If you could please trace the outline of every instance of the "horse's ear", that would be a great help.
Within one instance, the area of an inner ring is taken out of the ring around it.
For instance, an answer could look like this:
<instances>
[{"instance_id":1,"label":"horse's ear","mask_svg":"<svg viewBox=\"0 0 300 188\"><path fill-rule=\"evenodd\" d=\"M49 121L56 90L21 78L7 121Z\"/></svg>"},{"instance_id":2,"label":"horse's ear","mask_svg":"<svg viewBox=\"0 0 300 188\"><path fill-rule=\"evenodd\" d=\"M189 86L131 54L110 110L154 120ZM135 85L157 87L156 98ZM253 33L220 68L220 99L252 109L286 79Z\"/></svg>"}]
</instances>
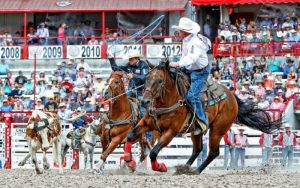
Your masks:
<instances>
[{"instance_id":1,"label":"horse's ear","mask_svg":"<svg viewBox=\"0 0 300 188\"><path fill-rule=\"evenodd\" d=\"M167 59L162 59L159 64L159 67L162 68L168 69L169 67L169 60Z\"/></svg>"}]
</instances>

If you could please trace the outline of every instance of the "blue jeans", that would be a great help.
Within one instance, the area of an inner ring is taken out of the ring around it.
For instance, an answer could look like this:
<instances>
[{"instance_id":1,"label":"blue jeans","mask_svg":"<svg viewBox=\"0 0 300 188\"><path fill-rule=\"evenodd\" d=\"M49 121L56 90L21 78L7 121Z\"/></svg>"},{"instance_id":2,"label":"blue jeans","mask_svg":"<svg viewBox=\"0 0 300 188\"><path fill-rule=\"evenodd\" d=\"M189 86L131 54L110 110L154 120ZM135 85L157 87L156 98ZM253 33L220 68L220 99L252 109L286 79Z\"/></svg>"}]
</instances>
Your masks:
<instances>
[{"instance_id":1,"label":"blue jeans","mask_svg":"<svg viewBox=\"0 0 300 188\"><path fill-rule=\"evenodd\" d=\"M59 45L63 45L64 43L64 41L60 39L57 39L57 44Z\"/></svg>"},{"instance_id":2,"label":"blue jeans","mask_svg":"<svg viewBox=\"0 0 300 188\"><path fill-rule=\"evenodd\" d=\"M286 147L282 149L282 166L286 167L284 166L286 166L287 159L288 157L288 167L291 167L293 163L294 152L294 148L291 146L286 146Z\"/></svg>"},{"instance_id":3,"label":"blue jeans","mask_svg":"<svg viewBox=\"0 0 300 188\"><path fill-rule=\"evenodd\" d=\"M230 145L225 145L224 148L224 168L226 169L228 165L229 156L230 154L230 168L234 168L234 160L235 160L234 156L235 148L228 146Z\"/></svg>"},{"instance_id":4,"label":"blue jeans","mask_svg":"<svg viewBox=\"0 0 300 188\"><path fill-rule=\"evenodd\" d=\"M262 165L265 165L270 163L271 162L272 154L272 148L266 147L263 149L262 150Z\"/></svg>"},{"instance_id":5,"label":"blue jeans","mask_svg":"<svg viewBox=\"0 0 300 188\"><path fill-rule=\"evenodd\" d=\"M238 166L238 161L240 157L241 160L241 167L244 168L245 166L245 149L241 148L235 148L235 168L239 167Z\"/></svg>"},{"instance_id":6,"label":"blue jeans","mask_svg":"<svg viewBox=\"0 0 300 188\"><path fill-rule=\"evenodd\" d=\"M197 158L197 167L199 167L204 162L207 157L207 143L203 144L202 150L199 154Z\"/></svg>"},{"instance_id":7,"label":"blue jeans","mask_svg":"<svg viewBox=\"0 0 300 188\"><path fill-rule=\"evenodd\" d=\"M200 97L200 94L207 80L210 73L210 67L208 64L203 70L198 72L196 71L192 71L190 76L191 78L191 85L188 92L187 97L187 99L189 102L193 107L195 111L195 113L199 120L200 120L207 125L208 125L208 122L203 112L202 105Z\"/></svg>"},{"instance_id":8,"label":"blue jeans","mask_svg":"<svg viewBox=\"0 0 300 188\"><path fill-rule=\"evenodd\" d=\"M43 38L40 38L39 41L40 45L47 45L47 39Z\"/></svg>"}]
</instances>

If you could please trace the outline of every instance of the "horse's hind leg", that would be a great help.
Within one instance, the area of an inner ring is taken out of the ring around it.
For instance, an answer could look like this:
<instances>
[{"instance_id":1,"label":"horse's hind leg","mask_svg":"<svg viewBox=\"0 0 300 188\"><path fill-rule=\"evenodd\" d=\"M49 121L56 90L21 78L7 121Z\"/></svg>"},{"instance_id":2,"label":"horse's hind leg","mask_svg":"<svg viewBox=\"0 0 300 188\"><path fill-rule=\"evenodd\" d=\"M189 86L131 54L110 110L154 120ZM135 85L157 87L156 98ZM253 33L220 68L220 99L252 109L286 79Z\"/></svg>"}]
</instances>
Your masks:
<instances>
[{"instance_id":1,"label":"horse's hind leg","mask_svg":"<svg viewBox=\"0 0 300 188\"><path fill-rule=\"evenodd\" d=\"M93 159L94 149L93 147L90 151L89 156L90 154L90 169L93 169Z\"/></svg>"},{"instance_id":2,"label":"horse's hind leg","mask_svg":"<svg viewBox=\"0 0 300 188\"><path fill-rule=\"evenodd\" d=\"M219 127L216 127L212 126L209 133L209 151L208 155L206 159L197 169L197 170L200 174L217 156L219 156L220 150L219 152L219 148L220 142L223 136L227 131L227 129L223 129L223 130L221 133ZM221 123L218 123L218 125L221 125L225 127L228 127L228 130L231 125L227 126Z\"/></svg>"},{"instance_id":3,"label":"horse's hind leg","mask_svg":"<svg viewBox=\"0 0 300 188\"><path fill-rule=\"evenodd\" d=\"M193 150L192 154L186 164L186 165L191 166L202 150L202 140L203 134L196 135L195 136L193 132L192 133L191 137L193 145Z\"/></svg>"},{"instance_id":4,"label":"horse's hind leg","mask_svg":"<svg viewBox=\"0 0 300 188\"><path fill-rule=\"evenodd\" d=\"M37 174L41 174L44 172L39 168L37 159L36 155L36 151L35 150L31 148L30 153L31 153L32 161L35 166L35 170Z\"/></svg>"}]
</instances>

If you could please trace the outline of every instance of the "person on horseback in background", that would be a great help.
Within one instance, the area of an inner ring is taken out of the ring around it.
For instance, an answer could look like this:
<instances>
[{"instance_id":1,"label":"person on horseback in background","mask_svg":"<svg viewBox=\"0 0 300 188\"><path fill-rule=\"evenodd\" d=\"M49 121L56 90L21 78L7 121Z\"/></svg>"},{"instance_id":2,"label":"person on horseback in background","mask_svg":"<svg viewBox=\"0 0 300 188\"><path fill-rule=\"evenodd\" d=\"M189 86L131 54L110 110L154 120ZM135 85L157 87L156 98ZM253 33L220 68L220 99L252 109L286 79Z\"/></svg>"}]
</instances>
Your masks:
<instances>
[{"instance_id":1,"label":"person on horseback in background","mask_svg":"<svg viewBox=\"0 0 300 188\"><path fill-rule=\"evenodd\" d=\"M127 94L128 96L133 97L139 100L139 102L142 97L142 95L146 78L150 71L150 68L146 62L140 59L144 56L137 51L130 51L128 55L128 63L125 63L127 64L121 66L116 64L115 59L113 58L109 58L109 61L111 65L112 70L115 71L123 71L127 73L127 77L131 80L129 80L128 88L129 92ZM141 114L142 118L144 115L144 110L139 103L139 110ZM151 139L151 136L148 134L146 134L148 139ZM138 88L135 90L133 89Z\"/></svg>"},{"instance_id":2,"label":"person on horseback in background","mask_svg":"<svg viewBox=\"0 0 300 188\"><path fill-rule=\"evenodd\" d=\"M143 55L136 51L130 51L128 55L128 61L125 65L119 66L116 63L114 58L109 58L110 63L113 71L123 71L127 73L127 77L129 78L128 90L130 90L131 91L127 94L130 96L138 99L142 97L142 94L144 87L139 87L140 86L144 85L146 78L146 77L150 71L148 64L140 59L141 57L142 59ZM138 87L136 90L132 90L136 88L137 87Z\"/></svg>"},{"instance_id":3,"label":"person on horseback in background","mask_svg":"<svg viewBox=\"0 0 300 188\"><path fill-rule=\"evenodd\" d=\"M182 52L182 56L178 62L170 62L169 66L177 68L184 68L188 70L190 74L190 78L191 82L189 90L188 89L187 99L191 106L195 114L199 121L198 122L202 128L202 132L206 131L208 124L208 120L203 112L202 105L200 98L200 94L209 76L210 72L210 66L208 60L207 52L210 48L210 41L205 37L199 34L200 29L200 25L186 17L182 17L179 21L178 27L177 25L172 26L172 28L179 30L182 37L183 37ZM200 134L199 127L196 126L195 134Z\"/></svg>"},{"instance_id":4,"label":"person on horseback in background","mask_svg":"<svg viewBox=\"0 0 300 188\"><path fill-rule=\"evenodd\" d=\"M92 119L86 115L86 113L82 111L81 107L78 107L76 111L71 115L71 119L74 131L74 149L79 149L80 140L81 138L84 134L85 133L84 128L88 123L91 123Z\"/></svg>"}]
</instances>

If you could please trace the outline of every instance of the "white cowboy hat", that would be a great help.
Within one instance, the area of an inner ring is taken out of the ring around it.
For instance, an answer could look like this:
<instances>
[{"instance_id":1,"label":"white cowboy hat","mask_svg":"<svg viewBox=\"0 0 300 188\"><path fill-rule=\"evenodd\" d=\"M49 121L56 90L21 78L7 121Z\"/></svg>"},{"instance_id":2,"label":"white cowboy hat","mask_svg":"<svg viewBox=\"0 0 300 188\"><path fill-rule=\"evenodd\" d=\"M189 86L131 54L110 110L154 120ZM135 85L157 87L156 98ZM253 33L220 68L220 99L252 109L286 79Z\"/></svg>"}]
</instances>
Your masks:
<instances>
[{"instance_id":1,"label":"white cowboy hat","mask_svg":"<svg viewBox=\"0 0 300 188\"><path fill-rule=\"evenodd\" d=\"M242 87L241 92L248 92L248 90L244 87Z\"/></svg>"},{"instance_id":2,"label":"white cowboy hat","mask_svg":"<svg viewBox=\"0 0 300 188\"><path fill-rule=\"evenodd\" d=\"M200 30L201 29L199 24L186 17L182 17L181 19L180 17L179 24L177 25L173 25L172 28L175 29L180 30L185 32L194 34L199 32Z\"/></svg>"},{"instance_id":3,"label":"white cowboy hat","mask_svg":"<svg viewBox=\"0 0 300 188\"><path fill-rule=\"evenodd\" d=\"M61 107L66 107L66 104L64 103L60 103L59 105L59 109Z\"/></svg>"},{"instance_id":4,"label":"white cowboy hat","mask_svg":"<svg viewBox=\"0 0 300 188\"><path fill-rule=\"evenodd\" d=\"M244 132L245 128L246 127L241 126L237 128L239 129L237 130L243 130Z\"/></svg>"},{"instance_id":5,"label":"white cowboy hat","mask_svg":"<svg viewBox=\"0 0 300 188\"><path fill-rule=\"evenodd\" d=\"M128 51L130 52L125 56L124 56L123 60L124 59L137 58L135 57L139 58L143 58L144 56L143 55L138 52L140 51L133 50L132 51Z\"/></svg>"},{"instance_id":6,"label":"white cowboy hat","mask_svg":"<svg viewBox=\"0 0 300 188\"><path fill-rule=\"evenodd\" d=\"M291 128L291 125L287 123L284 125L284 128Z\"/></svg>"}]
</instances>

